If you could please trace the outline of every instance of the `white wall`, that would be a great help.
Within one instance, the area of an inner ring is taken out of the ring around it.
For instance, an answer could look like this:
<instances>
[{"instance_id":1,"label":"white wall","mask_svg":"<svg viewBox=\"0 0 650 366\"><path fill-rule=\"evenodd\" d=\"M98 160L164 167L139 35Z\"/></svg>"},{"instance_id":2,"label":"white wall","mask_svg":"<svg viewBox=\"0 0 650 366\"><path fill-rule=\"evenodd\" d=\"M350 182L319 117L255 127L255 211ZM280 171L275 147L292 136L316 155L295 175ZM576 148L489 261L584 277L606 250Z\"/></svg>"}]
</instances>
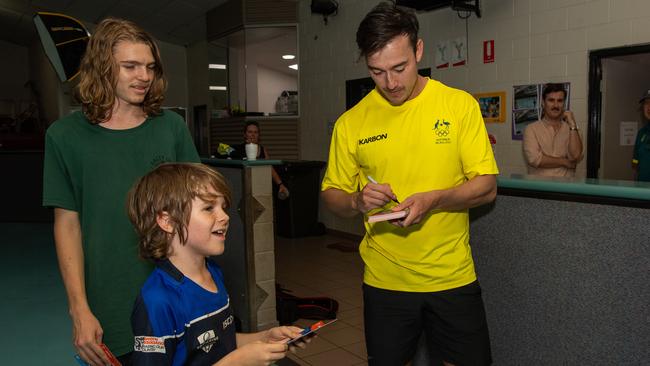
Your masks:
<instances>
[{"instance_id":1,"label":"white wall","mask_svg":"<svg viewBox=\"0 0 650 366\"><path fill-rule=\"evenodd\" d=\"M246 103L248 103L247 89L248 87L247 82L247 70L241 66L246 64L245 50L241 48L230 47L228 55L229 85L230 89L230 107L236 106L242 108L246 108Z\"/></svg>"},{"instance_id":2,"label":"white wall","mask_svg":"<svg viewBox=\"0 0 650 366\"><path fill-rule=\"evenodd\" d=\"M168 88L165 95L164 106L188 108L188 74L187 51L185 47L176 45L169 43L158 41L160 51L165 73L168 83ZM203 67L207 69L207 64Z\"/></svg>"},{"instance_id":3,"label":"white wall","mask_svg":"<svg viewBox=\"0 0 650 366\"><path fill-rule=\"evenodd\" d=\"M203 41L188 46L186 50L187 54L187 71L186 71L188 83L188 105L189 109L199 105L207 105L208 113L212 108L208 90L209 84L208 53L208 46L207 42Z\"/></svg>"},{"instance_id":4,"label":"white wall","mask_svg":"<svg viewBox=\"0 0 650 366\"><path fill-rule=\"evenodd\" d=\"M571 105L582 131L586 131L588 76L588 51L650 42L650 1L644 0L483 0L482 5L483 17L479 19L473 16L468 19L469 35L468 62L466 66L433 71L432 77L452 86L473 92L507 91L507 109L512 107L512 85L556 81L571 81ZM338 15L328 18L328 25L324 25L322 16L311 14L309 1L299 2L300 39L301 156L305 159L326 160L330 137L329 126L345 109L345 80L369 76L363 62L355 63L358 54L355 39L356 29L362 18L379 1L371 0L348 0L340 2ZM434 49L437 42L465 36L465 22L449 8L418 14L425 51L420 67L433 67ZM487 129L497 137L496 156L502 174L526 172L520 141L511 140L511 117L509 112L507 122L500 124L488 124ZM338 219L326 212L322 212L322 220L329 228L350 231L351 220ZM482 64L482 41L494 39L496 63ZM577 176L585 176L586 158L578 167Z\"/></svg>"},{"instance_id":5,"label":"white wall","mask_svg":"<svg viewBox=\"0 0 650 366\"><path fill-rule=\"evenodd\" d=\"M257 68L258 102L258 107L257 111L269 113L275 113L275 104L282 91L287 90L296 91L298 90L297 79L296 77L289 75L258 65Z\"/></svg>"}]
</instances>

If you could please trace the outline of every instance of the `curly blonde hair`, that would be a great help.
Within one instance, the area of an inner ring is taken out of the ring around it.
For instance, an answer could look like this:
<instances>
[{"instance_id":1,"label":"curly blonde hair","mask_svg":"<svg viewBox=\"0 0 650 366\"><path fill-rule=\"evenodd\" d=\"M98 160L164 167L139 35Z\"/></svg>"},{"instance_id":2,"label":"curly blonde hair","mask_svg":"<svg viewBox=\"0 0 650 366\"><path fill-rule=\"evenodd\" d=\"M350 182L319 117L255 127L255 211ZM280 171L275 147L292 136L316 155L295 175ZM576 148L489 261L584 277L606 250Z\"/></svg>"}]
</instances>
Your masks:
<instances>
[{"instance_id":1,"label":"curly blonde hair","mask_svg":"<svg viewBox=\"0 0 650 366\"><path fill-rule=\"evenodd\" d=\"M193 199L197 197L207 201L215 199L214 195L208 193L208 187L212 187L216 192L223 195L226 207L230 207L231 199L231 193L224 177L214 169L200 163L169 163L161 165L138 180L128 193L127 206L128 215L139 237L139 253L141 258L155 260L166 259L171 253L171 241L174 235L178 235L181 243L186 243L188 234L187 229L190 220ZM167 214L173 227L173 234L165 232L158 224L157 218L164 213Z\"/></svg>"},{"instance_id":2,"label":"curly blonde hair","mask_svg":"<svg viewBox=\"0 0 650 366\"><path fill-rule=\"evenodd\" d=\"M79 80L76 91L76 97L82 105L83 111L90 122L96 124L110 119L115 101L115 93L119 68L113 56L118 43L125 41L137 43L143 43L149 46L155 61L154 72L154 79L142 104L144 111L147 115L159 115L167 86L167 82L164 76L162 63L159 50L154 38L131 21L114 18L107 18L100 22L94 33L90 38L80 65Z\"/></svg>"}]
</instances>

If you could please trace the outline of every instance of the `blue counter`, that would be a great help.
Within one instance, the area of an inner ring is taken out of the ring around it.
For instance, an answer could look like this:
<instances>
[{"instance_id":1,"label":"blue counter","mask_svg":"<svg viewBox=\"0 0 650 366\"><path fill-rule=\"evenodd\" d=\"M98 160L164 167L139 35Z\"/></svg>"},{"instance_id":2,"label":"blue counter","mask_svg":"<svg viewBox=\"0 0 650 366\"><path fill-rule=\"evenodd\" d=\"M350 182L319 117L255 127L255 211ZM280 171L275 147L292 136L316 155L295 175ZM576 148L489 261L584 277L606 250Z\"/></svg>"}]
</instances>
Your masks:
<instances>
[{"instance_id":1,"label":"blue counter","mask_svg":"<svg viewBox=\"0 0 650 366\"><path fill-rule=\"evenodd\" d=\"M497 183L499 188L503 188L534 191L562 193L583 196L593 196L628 199L635 200L650 201L650 183L645 182L610 180L583 178L568 178L546 177L513 174L509 176L498 176Z\"/></svg>"}]
</instances>

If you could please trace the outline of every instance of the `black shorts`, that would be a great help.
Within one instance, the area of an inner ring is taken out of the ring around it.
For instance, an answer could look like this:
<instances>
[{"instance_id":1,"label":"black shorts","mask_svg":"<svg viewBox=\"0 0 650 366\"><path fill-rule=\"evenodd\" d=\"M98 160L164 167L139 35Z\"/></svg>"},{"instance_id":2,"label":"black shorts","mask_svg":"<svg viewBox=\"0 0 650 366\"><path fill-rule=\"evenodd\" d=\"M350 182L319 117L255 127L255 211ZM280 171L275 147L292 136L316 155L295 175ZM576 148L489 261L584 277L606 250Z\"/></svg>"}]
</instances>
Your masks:
<instances>
[{"instance_id":1,"label":"black shorts","mask_svg":"<svg viewBox=\"0 0 650 366\"><path fill-rule=\"evenodd\" d=\"M458 288L437 292L427 292L423 293L394 291L363 285L365 333L369 366L390 366L405 365L413 357L422 332L425 332L431 365L442 365L443 360L456 366L471 365L488 365L492 362L488 330L480 285L476 282Z\"/></svg>"}]
</instances>

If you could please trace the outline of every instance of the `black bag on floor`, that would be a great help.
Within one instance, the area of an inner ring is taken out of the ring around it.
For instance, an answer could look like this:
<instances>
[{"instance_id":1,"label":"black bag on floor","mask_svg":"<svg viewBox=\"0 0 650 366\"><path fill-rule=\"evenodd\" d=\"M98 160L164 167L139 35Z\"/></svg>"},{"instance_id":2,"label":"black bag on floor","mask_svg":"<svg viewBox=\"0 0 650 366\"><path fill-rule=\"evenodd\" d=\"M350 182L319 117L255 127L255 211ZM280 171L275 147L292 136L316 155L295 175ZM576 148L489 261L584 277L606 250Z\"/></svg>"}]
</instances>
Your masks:
<instances>
[{"instance_id":1,"label":"black bag on floor","mask_svg":"<svg viewBox=\"0 0 650 366\"><path fill-rule=\"evenodd\" d=\"M286 325L291 324L300 318L318 320L335 319L338 308L338 302L332 298L324 297L305 297L303 298L290 294L290 290L283 289L280 285L276 283L276 314L280 325Z\"/></svg>"}]
</instances>

